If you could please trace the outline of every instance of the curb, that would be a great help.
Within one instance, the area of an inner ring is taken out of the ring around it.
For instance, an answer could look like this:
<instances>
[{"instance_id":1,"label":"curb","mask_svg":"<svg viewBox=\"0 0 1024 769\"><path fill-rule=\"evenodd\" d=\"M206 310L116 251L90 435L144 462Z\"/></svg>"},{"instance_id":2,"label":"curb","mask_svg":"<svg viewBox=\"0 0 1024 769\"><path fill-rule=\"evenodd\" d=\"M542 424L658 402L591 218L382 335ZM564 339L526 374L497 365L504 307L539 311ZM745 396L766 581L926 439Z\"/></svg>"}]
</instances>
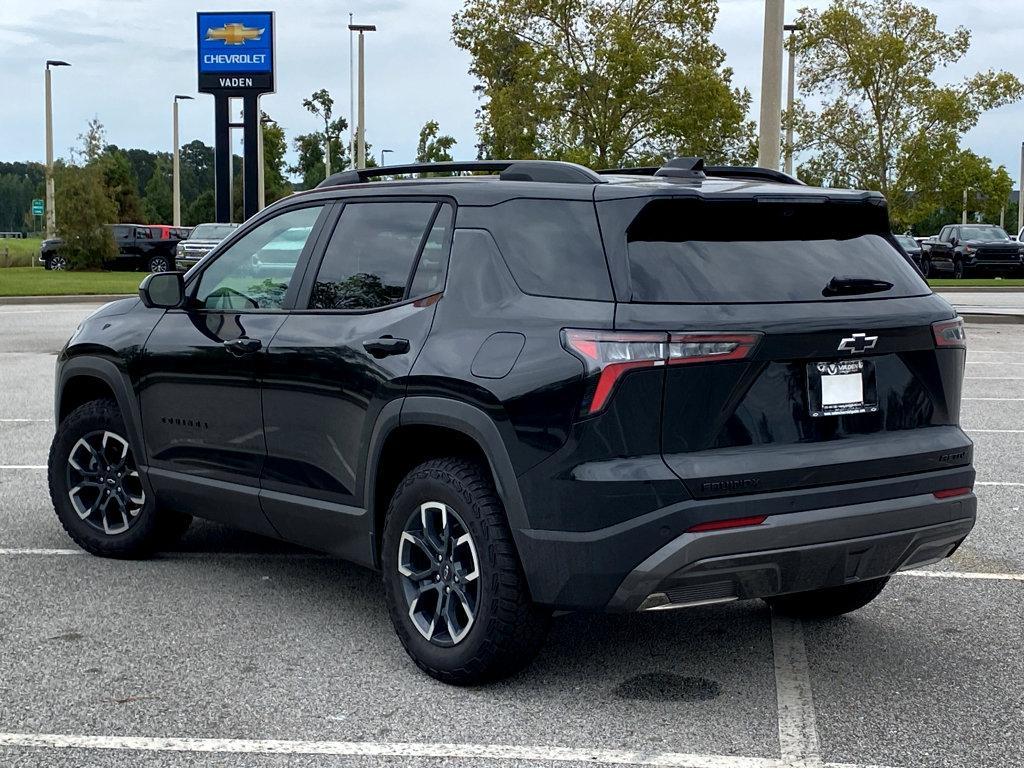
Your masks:
<instances>
[{"instance_id":1,"label":"curb","mask_svg":"<svg viewBox=\"0 0 1024 769\"><path fill-rule=\"evenodd\" d=\"M78 295L16 296L0 297L0 305L50 304L77 303L104 303L138 295L136 294L106 294L102 295Z\"/></svg>"},{"instance_id":2,"label":"curb","mask_svg":"<svg viewBox=\"0 0 1024 769\"><path fill-rule=\"evenodd\" d=\"M967 322L981 324L1024 324L1024 313L1019 312L1003 313L980 313L968 311L964 312L958 311L959 315Z\"/></svg>"},{"instance_id":3,"label":"curb","mask_svg":"<svg viewBox=\"0 0 1024 769\"><path fill-rule=\"evenodd\" d=\"M930 286L933 292L937 294L948 293L1024 293L1024 286L977 286L973 287L969 286Z\"/></svg>"}]
</instances>

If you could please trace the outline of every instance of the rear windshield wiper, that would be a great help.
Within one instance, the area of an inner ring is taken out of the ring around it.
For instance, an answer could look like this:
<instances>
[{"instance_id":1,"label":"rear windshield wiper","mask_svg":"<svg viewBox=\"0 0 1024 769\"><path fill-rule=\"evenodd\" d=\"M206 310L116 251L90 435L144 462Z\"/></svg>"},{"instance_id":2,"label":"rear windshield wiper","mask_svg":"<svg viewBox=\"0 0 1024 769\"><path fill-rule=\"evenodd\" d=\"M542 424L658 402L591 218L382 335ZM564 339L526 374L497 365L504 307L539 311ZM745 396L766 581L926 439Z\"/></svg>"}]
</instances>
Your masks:
<instances>
[{"instance_id":1,"label":"rear windshield wiper","mask_svg":"<svg viewBox=\"0 0 1024 769\"><path fill-rule=\"evenodd\" d=\"M853 276L833 276L822 292L823 296L854 295L881 292L893 288L893 283L877 279Z\"/></svg>"}]
</instances>

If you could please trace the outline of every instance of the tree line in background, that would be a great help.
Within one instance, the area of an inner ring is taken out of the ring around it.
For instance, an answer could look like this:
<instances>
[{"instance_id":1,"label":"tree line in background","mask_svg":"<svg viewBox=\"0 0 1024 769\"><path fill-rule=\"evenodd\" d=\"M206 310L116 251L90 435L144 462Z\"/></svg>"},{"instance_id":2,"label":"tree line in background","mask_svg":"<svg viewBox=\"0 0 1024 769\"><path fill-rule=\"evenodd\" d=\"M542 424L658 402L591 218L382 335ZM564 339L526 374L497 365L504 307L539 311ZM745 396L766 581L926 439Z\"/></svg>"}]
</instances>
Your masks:
<instances>
[{"instance_id":1,"label":"tree line in background","mask_svg":"<svg viewBox=\"0 0 1024 769\"><path fill-rule=\"evenodd\" d=\"M756 157L756 125L750 118L751 93L735 86L722 49L711 42L718 9L716 0L467 0L452 20L453 43L469 53L481 103L477 112L478 158L539 158L575 161L596 168L654 165L674 156L703 156L709 163L754 164ZM965 189L972 215L993 223L1004 213L1013 221L1016 209L1007 207L1012 182L1005 168L963 146L964 136L987 111L1023 98L1024 83L1008 72L985 71L948 86L935 83L935 72L963 58L971 43L969 30L942 31L934 14L908 0L835 0L823 10L800 9L797 20L805 27L794 39L799 61L798 89L804 98L783 120L794 128L799 178L812 184L881 190L888 198L894 227L925 235L958 218ZM171 153L107 145L101 123L94 119L80 138L81 147L58 167L58 218L63 224L77 203L60 204L72 190L97 204L110 221L171 222ZM317 90L301 103L322 128L292 138L296 161L287 165L285 131L263 113L266 200L270 202L299 189L315 187L330 172L349 168L353 158L343 137L349 126L326 89ZM181 148L182 219L186 225L214 219L213 148L196 139ZM0 229L31 229L31 198L42 197L43 167L34 163L0 163ZM455 141L432 119L420 131L416 161L450 161ZM242 220L242 161L234 158L234 220ZM368 144L367 165L376 165Z\"/></svg>"}]
</instances>

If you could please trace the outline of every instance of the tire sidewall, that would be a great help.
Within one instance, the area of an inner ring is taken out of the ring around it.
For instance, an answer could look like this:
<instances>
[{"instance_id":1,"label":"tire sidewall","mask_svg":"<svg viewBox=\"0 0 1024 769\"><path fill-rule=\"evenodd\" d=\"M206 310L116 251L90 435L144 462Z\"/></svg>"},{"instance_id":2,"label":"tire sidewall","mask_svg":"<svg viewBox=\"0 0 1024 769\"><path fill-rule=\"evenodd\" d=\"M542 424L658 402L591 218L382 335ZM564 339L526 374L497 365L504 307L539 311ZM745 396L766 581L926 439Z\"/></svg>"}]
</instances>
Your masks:
<instances>
[{"instance_id":1,"label":"tire sidewall","mask_svg":"<svg viewBox=\"0 0 1024 769\"><path fill-rule=\"evenodd\" d=\"M126 531L119 534L107 534L94 528L78 516L68 496L67 462L71 451L79 439L94 431L109 430L128 440L123 419L113 402L102 401L88 404L75 410L58 427L51 448L48 465L48 476L51 498L58 517L70 536L83 548L93 553L117 557L132 557L149 551L157 523L153 495L145 482L146 500L142 510ZM129 447L138 466L138 449L129 442Z\"/></svg>"},{"instance_id":2,"label":"tire sidewall","mask_svg":"<svg viewBox=\"0 0 1024 769\"><path fill-rule=\"evenodd\" d=\"M473 661L486 637L489 624L493 621L497 588L495 581L498 577L489 548L489 543L477 507L482 500L475 500L468 494L461 493L455 484L446 481L440 471L435 470L426 475L418 473L413 481L400 487L389 507L382 543L382 559L383 578L389 612L399 638L414 660L433 668L448 669L459 668ZM469 632L463 640L453 647L440 647L426 640L414 626L408 614L408 606L402 588L401 578L397 570L399 541L406 522L423 502L436 501L446 504L456 512L473 538L480 571L480 590L477 615Z\"/></svg>"}]
</instances>

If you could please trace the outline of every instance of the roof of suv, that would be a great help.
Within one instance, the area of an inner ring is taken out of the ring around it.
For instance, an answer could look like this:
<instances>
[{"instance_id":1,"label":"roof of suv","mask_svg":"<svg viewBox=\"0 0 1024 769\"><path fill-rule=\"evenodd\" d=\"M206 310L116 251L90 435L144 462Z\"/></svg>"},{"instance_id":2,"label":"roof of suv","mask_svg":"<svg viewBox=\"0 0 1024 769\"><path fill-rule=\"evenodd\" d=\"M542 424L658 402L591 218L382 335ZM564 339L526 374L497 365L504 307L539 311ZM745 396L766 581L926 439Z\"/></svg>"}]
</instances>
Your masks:
<instances>
[{"instance_id":1,"label":"roof of suv","mask_svg":"<svg viewBox=\"0 0 1024 769\"><path fill-rule=\"evenodd\" d=\"M309 193L345 190L346 195L369 196L431 192L449 195L468 205L492 205L512 198L535 197L583 200L606 200L636 197L682 196L706 198L789 198L809 202L839 201L885 203L881 193L844 189L811 187L781 172L755 167L705 166L701 158L677 158L658 168L652 167L595 171L580 165L560 161L514 160L431 163L349 170L334 174ZM431 173L462 174L445 176L381 179Z\"/></svg>"}]
</instances>

